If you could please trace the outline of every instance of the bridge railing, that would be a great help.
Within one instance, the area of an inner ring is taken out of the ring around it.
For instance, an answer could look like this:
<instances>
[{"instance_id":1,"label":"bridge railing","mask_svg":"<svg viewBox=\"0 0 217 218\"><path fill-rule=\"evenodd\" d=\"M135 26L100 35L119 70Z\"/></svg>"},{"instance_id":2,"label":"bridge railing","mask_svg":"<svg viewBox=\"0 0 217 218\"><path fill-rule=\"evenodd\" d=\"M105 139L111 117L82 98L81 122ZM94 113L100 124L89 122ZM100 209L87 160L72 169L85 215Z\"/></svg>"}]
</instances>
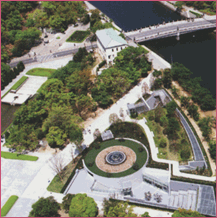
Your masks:
<instances>
[{"instance_id":1,"label":"bridge railing","mask_svg":"<svg viewBox=\"0 0 217 218\"><path fill-rule=\"evenodd\" d=\"M190 27L187 27L179 28L179 31L175 30L166 31L152 34L153 35L139 37L135 37L135 42L147 41L148 40L158 38L173 36L175 36L179 33L180 34L182 34L194 31L195 30L200 30L210 28L215 28L216 25L214 24L205 24L207 25L202 25Z\"/></svg>"}]
</instances>

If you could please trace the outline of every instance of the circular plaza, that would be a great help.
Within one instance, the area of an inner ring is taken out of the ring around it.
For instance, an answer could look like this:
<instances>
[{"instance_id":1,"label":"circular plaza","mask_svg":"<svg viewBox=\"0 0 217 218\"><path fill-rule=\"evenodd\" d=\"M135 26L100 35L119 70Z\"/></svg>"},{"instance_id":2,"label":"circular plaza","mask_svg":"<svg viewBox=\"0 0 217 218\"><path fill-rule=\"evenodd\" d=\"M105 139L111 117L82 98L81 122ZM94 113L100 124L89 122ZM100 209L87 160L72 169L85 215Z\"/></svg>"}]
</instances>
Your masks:
<instances>
[{"instance_id":1,"label":"circular plaza","mask_svg":"<svg viewBox=\"0 0 217 218\"><path fill-rule=\"evenodd\" d=\"M85 157L84 161L86 166L91 173L101 176L106 177L111 177L116 178L126 176L134 173L143 167L147 163L148 159L148 152L146 147L139 142L134 140L126 139L114 139L106 141L97 144L89 151Z\"/></svg>"}]
</instances>

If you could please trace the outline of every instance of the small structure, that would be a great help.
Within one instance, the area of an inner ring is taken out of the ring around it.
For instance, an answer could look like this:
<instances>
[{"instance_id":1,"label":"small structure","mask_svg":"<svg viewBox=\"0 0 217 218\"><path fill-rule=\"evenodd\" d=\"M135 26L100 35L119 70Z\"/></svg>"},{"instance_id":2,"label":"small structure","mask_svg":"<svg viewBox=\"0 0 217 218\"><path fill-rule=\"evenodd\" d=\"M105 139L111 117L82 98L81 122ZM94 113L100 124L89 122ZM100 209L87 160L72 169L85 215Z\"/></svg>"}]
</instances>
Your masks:
<instances>
[{"instance_id":1,"label":"small structure","mask_svg":"<svg viewBox=\"0 0 217 218\"><path fill-rule=\"evenodd\" d=\"M152 170L154 169L150 168L145 168L143 171L143 181L156 187L161 189L162 190L166 192L169 192L170 176L169 171L157 169Z\"/></svg>"},{"instance_id":2,"label":"small structure","mask_svg":"<svg viewBox=\"0 0 217 218\"><path fill-rule=\"evenodd\" d=\"M102 56L105 60L106 60L107 64L113 64L113 61L117 55L117 53L128 46L128 44L123 38L118 35L116 31L111 28L107 29L99 30L96 31L97 41L97 45Z\"/></svg>"},{"instance_id":3,"label":"small structure","mask_svg":"<svg viewBox=\"0 0 217 218\"><path fill-rule=\"evenodd\" d=\"M122 194L125 195L132 195L132 185L131 181L126 181L122 182L121 186L122 184Z\"/></svg>"},{"instance_id":4,"label":"small structure","mask_svg":"<svg viewBox=\"0 0 217 218\"><path fill-rule=\"evenodd\" d=\"M137 113L135 112L139 113L142 113L148 111L149 111L149 110L145 103L131 104L127 103L129 104L127 104L128 110L131 114L133 113Z\"/></svg>"},{"instance_id":5,"label":"small structure","mask_svg":"<svg viewBox=\"0 0 217 218\"><path fill-rule=\"evenodd\" d=\"M104 132L101 134L101 137L104 142L105 141L111 139L115 138L114 137L114 136L111 131L112 130L108 130Z\"/></svg>"}]
</instances>

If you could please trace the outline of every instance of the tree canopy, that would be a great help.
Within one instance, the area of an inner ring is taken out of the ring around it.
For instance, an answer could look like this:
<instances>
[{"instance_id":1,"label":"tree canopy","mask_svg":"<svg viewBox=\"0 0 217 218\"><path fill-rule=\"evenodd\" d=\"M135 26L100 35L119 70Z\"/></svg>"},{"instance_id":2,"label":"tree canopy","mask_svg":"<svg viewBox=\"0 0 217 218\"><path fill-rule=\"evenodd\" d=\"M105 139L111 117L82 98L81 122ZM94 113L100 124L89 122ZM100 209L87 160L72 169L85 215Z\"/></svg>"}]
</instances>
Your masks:
<instances>
[{"instance_id":1,"label":"tree canopy","mask_svg":"<svg viewBox=\"0 0 217 218\"><path fill-rule=\"evenodd\" d=\"M38 200L37 202L32 205L32 210L29 215L31 217L60 217L58 211L60 208L59 204L56 201L53 196L49 196L51 197L43 198L43 197Z\"/></svg>"},{"instance_id":2,"label":"tree canopy","mask_svg":"<svg viewBox=\"0 0 217 218\"><path fill-rule=\"evenodd\" d=\"M69 210L69 216L72 217L96 217L98 213L97 205L94 200L93 198L89 197L85 194L76 194L72 199L71 204Z\"/></svg>"},{"instance_id":3,"label":"tree canopy","mask_svg":"<svg viewBox=\"0 0 217 218\"><path fill-rule=\"evenodd\" d=\"M115 202L111 200L104 199L103 204L103 209L105 218L106 217L137 217L137 214L133 213L133 206L129 206L128 203L129 202L123 202L121 201Z\"/></svg>"},{"instance_id":4,"label":"tree canopy","mask_svg":"<svg viewBox=\"0 0 217 218\"><path fill-rule=\"evenodd\" d=\"M179 209L175 211L172 215L172 217L204 217L203 215L196 211L188 210L179 208Z\"/></svg>"}]
</instances>

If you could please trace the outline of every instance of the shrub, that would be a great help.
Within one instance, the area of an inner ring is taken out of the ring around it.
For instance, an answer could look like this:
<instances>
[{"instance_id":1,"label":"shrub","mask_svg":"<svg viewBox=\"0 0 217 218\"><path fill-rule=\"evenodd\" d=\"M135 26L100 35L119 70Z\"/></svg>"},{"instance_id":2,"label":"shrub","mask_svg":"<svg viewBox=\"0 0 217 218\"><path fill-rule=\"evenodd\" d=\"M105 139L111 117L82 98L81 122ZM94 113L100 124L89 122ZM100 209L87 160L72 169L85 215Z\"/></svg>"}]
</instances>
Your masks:
<instances>
[{"instance_id":1,"label":"shrub","mask_svg":"<svg viewBox=\"0 0 217 218\"><path fill-rule=\"evenodd\" d=\"M91 162L87 163L88 168L89 167L92 167L94 163L95 162Z\"/></svg>"},{"instance_id":2,"label":"shrub","mask_svg":"<svg viewBox=\"0 0 217 218\"><path fill-rule=\"evenodd\" d=\"M104 61L103 61L99 64L99 68L103 67L106 63L105 59Z\"/></svg>"},{"instance_id":3,"label":"shrub","mask_svg":"<svg viewBox=\"0 0 217 218\"><path fill-rule=\"evenodd\" d=\"M133 168L135 171L139 169L139 165L136 163L134 163L133 166Z\"/></svg>"},{"instance_id":4,"label":"shrub","mask_svg":"<svg viewBox=\"0 0 217 218\"><path fill-rule=\"evenodd\" d=\"M95 149L100 149L100 145L98 144L96 144L95 147Z\"/></svg>"},{"instance_id":5,"label":"shrub","mask_svg":"<svg viewBox=\"0 0 217 218\"><path fill-rule=\"evenodd\" d=\"M22 72L25 68L25 67L22 61L20 61L17 65L18 72Z\"/></svg>"},{"instance_id":6,"label":"shrub","mask_svg":"<svg viewBox=\"0 0 217 218\"><path fill-rule=\"evenodd\" d=\"M167 146L167 142L166 138L162 138L159 145L161 148L165 148Z\"/></svg>"},{"instance_id":7,"label":"shrub","mask_svg":"<svg viewBox=\"0 0 217 218\"><path fill-rule=\"evenodd\" d=\"M138 115L138 113L136 112L132 112L131 114L131 118L136 118Z\"/></svg>"},{"instance_id":8,"label":"shrub","mask_svg":"<svg viewBox=\"0 0 217 218\"><path fill-rule=\"evenodd\" d=\"M71 205L72 198L76 195L73 194L67 194L63 199L61 206L65 211L67 213L68 213L70 205Z\"/></svg>"},{"instance_id":9,"label":"shrub","mask_svg":"<svg viewBox=\"0 0 217 218\"><path fill-rule=\"evenodd\" d=\"M144 148L140 147L138 149L139 152L143 152L144 150Z\"/></svg>"},{"instance_id":10,"label":"shrub","mask_svg":"<svg viewBox=\"0 0 217 218\"><path fill-rule=\"evenodd\" d=\"M180 153L181 158L184 160L185 160L189 159L191 154L189 149L183 149Z\"/></svg>"}]
</instances>

